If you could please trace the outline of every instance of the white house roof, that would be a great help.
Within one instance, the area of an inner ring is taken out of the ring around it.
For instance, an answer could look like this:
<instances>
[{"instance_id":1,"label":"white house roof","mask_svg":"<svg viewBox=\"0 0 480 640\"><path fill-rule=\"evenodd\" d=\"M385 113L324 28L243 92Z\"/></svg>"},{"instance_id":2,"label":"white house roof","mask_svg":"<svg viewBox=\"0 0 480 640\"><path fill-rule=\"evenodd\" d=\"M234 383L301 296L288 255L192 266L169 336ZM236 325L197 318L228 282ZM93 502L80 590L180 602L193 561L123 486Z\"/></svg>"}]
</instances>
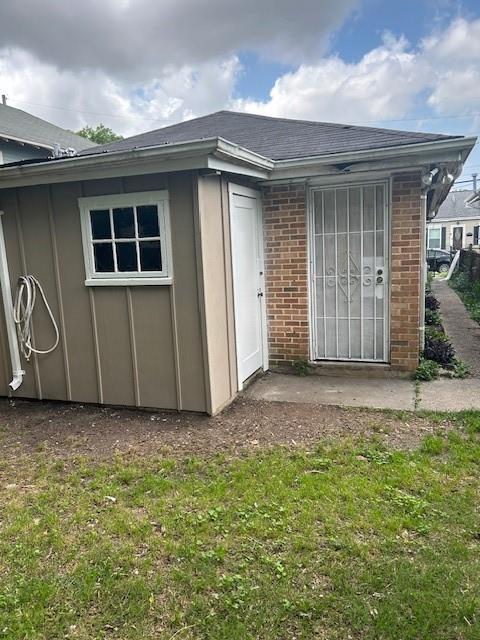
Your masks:
<instances>
[{"instance_id":1,"label":"white house roof","mask_svg":"<svg viewBox=\"0 0 480 640\"><path fill-rule=\"evenodd\" d=\"M471 190L456 190L449 193L440 207L437 214L434 219L435 222L445 220L449 220L475 218L480 218L480 211L478 207L472 206L472 203L466 202L472 199L474 192Z\"/></svg>"}]
</instances>

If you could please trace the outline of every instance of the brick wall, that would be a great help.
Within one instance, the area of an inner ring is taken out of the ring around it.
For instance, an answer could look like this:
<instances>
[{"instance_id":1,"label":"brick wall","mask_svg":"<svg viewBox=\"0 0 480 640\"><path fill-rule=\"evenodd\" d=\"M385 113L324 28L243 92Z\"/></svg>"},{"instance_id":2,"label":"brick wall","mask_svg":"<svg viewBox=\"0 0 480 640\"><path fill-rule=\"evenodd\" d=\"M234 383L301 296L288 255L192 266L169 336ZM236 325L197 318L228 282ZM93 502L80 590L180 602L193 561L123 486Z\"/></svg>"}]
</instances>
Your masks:
<instances>
[{"instance_id":1,"label":"brick wall","mask_svg":"<svg viewBox=\"0 0 480 640\"><path fill-rule=\"evenodd\" d=\"M419 332L420 298L420 289L422 265L421 261L422 223L421 177L419 173L402 174L394 177L392 191L392 210L391 233L392 240L391 261L391 295L390 360L393 369L409 371L414 370L418 363L420 337Z\"/></svg>"},{"instance_id":2,"label":"brick wall","mask_svg":"<svg viewBox=\"0 0 480 640\"><path fill-rule=\"evenodd\" d=\"M263 198L265 233L266 289L270 360L272 367L309 358L307 231L306 190L303 184L270 186L263 189ZM408 371L415 369L418 363L419 339L419 301L421 262L421 226L420 173L398 175L393 179L391 231L392 235L391 280L390 358L392 369Z\"/></svg>"},{"instance_id":3,"label":"brick wall","mask_svg":"<svg viewBox=\"0 0 480 640\"><path fill-rule=\"evenodd\" d=\"M263 192L265 244L266 291L270 362L273 365L288 364L300 359L309 359L308 300L307 231L306 196L305 184L266 187Z\"/></svg>"}]
</instances>

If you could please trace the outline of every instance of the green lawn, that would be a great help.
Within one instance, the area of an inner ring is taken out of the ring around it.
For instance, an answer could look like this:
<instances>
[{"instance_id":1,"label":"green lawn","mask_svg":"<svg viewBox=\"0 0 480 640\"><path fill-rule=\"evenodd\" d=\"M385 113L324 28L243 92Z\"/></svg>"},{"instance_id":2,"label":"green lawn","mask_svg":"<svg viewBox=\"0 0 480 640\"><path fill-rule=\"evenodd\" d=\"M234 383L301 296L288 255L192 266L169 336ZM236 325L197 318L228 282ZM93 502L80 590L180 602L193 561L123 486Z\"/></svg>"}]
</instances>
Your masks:
<instances>
[{"instance_id":1,"label":"green lawn","mask_svg":"<svg viewBox=\"0 0 480 640\"><path fill-rule=\"evenodd\" d=\"M0 638L19 639L101 638L128 639L340 639L480 639L480 414L470 413L457 418L457 428L446 437L431 436L414 452L390 452L374 442L321 444L312 452L278 449L232 459L187 460L117 458L108 463L80 460L61 462L43 453L2 463L0 493Z\"/></svg>"}]
</instances>

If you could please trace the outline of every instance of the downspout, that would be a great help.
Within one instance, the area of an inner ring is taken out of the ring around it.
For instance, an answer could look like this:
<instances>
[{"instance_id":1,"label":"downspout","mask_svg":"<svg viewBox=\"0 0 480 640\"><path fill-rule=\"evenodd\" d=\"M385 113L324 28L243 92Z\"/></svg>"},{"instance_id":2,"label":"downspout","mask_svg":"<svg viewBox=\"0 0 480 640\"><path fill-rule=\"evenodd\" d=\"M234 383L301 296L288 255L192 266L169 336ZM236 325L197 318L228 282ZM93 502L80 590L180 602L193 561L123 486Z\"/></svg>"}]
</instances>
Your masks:
<instances>
[{"instance_id":1,"label":"downspout","mask_svg":"<svg viewBox=\"0 0 480 640\"><path fill-rule=\"evenodd\" d=\"M423 351L425 344L425 298L427 275L426 244L427 203L427 197L429 188L423 189L421 195L421 236L420 240L421 244L421 258L420 281L420 307L419 311L420 315L419 321L420 335L420 350Z\"/></svg>"},{"instance_id":2,"label":"downspout","mask_svg":"<svg viewBox=\"0 0 480 640\"><path fill-rule=\"evenodd\" d=\"M25 372L22 368L18 346L16 329L13 317L13 310L11 289L7 258L6 253L6 247L3 226L3 218L4 212L0 210L0 283L4 307L6 328L10 354L13 378L9 385L13 392L21 386Z\"/></svg>"}]
</instances>

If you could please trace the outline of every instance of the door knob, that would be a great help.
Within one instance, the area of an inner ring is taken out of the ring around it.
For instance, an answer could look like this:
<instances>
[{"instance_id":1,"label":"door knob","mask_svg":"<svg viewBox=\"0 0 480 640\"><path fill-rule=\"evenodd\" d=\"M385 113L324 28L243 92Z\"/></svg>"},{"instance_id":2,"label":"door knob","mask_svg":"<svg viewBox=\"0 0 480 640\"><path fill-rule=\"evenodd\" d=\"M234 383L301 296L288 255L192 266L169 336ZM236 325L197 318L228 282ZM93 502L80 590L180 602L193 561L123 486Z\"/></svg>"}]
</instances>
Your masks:
<instances>
[{"instance_id":1,"label":"door knob","mask_svg":"<svg viewBox=\"0 0 480 640\"><path fill-rule=\"evenodd\" d=\"M383 283L383 278L382 276L378 276L376 279L376 283L379 284Z\"/></svg>"}]
</instances>

